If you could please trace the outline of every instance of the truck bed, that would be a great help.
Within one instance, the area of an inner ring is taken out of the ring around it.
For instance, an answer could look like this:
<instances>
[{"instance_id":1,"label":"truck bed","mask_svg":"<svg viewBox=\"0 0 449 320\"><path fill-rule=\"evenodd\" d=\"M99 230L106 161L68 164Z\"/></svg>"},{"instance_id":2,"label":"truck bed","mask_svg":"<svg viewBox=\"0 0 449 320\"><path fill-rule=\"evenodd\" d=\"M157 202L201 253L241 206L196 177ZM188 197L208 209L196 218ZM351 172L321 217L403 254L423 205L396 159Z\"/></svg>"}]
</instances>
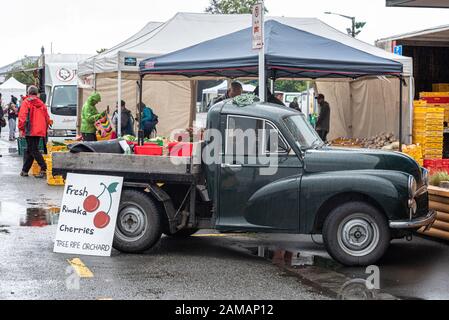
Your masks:
<instances>
[{"instance_id":1,"label":"truck bed","mask_svg":"<svg viewBox=\"0 0 449 320\"><path fill-rule=\"evenodd\" d=\"M60 175L64 176L68 173L93 174L98 175L121 176L128 182L180 182L191 183L201 175L201 165L193 163L192 157L173 157L163 156L159 157L116 154L90 153L53 153L53 175Z\"/></svg>"}]
</instances>

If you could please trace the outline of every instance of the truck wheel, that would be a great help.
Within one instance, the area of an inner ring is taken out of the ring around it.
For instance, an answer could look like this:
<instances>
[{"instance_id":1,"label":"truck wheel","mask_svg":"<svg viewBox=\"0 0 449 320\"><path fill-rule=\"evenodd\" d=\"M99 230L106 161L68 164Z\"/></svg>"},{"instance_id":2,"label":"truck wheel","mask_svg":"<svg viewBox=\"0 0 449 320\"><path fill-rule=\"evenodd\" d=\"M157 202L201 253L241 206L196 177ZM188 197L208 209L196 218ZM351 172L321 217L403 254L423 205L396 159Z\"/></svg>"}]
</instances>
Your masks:
<instances>
[{"instance_id":1,"label":"truck wheel","mask_svg":"<svg viewBox=\"0 0 449 320\"><path fill-rule=\"evenodd\" d=\"M135 190L124 190L121 198L113 247L118 250L125 253L140 253L151 249L160 239L162 234L161 227L161 218L162 214L152 199L143 193Z\"/></svg>"},{"instance_id":2,"label":"truck wheel","mask_svg":"<svg viewBox=\"0 0 449 320\"><path fill-rule=\"evenodd\" d=\"M391 237L389 228L385 216L372 206L363 202L350 202L338 207L331 212L324 223L323 232L323 238L326 248L331 256L337 261L347 266L362 266L371 265L377 262L385 253L389 246Z\"/></svg>"},{"instance_id":3,"label":"truck wheel","mask_svg":"<svg viewBox=\"0 0 449 320\"><path fill-rule=\"evenodd\" d=\"M187 238L193 235L199 231L199 229L184 229L179 231L174 234L165 233L165 235L170 237L177 238Z\"/></svg>"}]
</instances>

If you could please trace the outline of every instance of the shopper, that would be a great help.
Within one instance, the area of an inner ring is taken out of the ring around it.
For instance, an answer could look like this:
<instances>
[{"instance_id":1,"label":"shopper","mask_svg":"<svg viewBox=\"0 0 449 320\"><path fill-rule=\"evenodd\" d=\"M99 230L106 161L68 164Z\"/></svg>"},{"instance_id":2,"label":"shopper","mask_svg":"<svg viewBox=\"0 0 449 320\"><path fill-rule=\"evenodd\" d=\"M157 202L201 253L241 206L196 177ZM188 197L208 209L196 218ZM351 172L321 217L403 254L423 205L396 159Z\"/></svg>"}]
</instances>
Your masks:
<instances>
[{"instance_id":1,"label":"shopper","mask_svg":"<svg viewBox=\"0 0 449 320\"><path fill-rule=\"evenodd\" d=\"M156 126L158 123L158 117L153 111L151 108L142 103L141 107L142 109L142 114L143 114L141 122L141 127L144 132L144 137L149 139L154 131L156 131Z\"/></svg>"},{"instance_id":2,"label":"shopper","mask_svg":"<svg viewBox=\"0 0 449 320\"><path fill-rule=\"evenodd\" d=\"M39 143L41 139L46 137L50 122L48 111L46 106L38 97L38 88L34 86L30 86L28 90L28 95L23 102L19 114L19 129L21 137L26 137L27 147L24 156L24 162L21 174L22 177L28 177L28 173L34 161L36 160L42 170L36 178L42 178L46 177L47 167L42 155L39 150Z\"/></svg>"},{"instance_id":3,"label":"shopper","mask_svg":"<svg viewBox=\"0 0 449 320\"><path fill-rule=\"evenodd\" d=\"M290 103L289 107L293 109L301 112L301 109L298 102L298 98L296 96L293 101Z\"/></svg>"},{"instance_id":4,"label":"shopper","mask_svg":"<svg viewBox=\"0 0 449 320\"><path fill-rule=\"evenodd\" d=\"M126 108L126 103L123 99L121 102L121 117L120 121L121 131L122 136L127 135L135 136L134 135L134 119L130 110ZM117 132L118 132L118 105L117 103L116 110L113 115L112 121L115 127Z\"/></svg>"},{"instance_id":5,"label":"shopper","mask_svg":"<svg viewBox=\"0 0 449 320\"><path fill-rule=\"evenodd\" d=\"M81 122L81 133L84 141L97 141L96 132L95 122L105 114L100 114L95 106L101 101L101 96L98 92L94 92L87 100L82 109Z\"/></svg>"},{"instance_id":6,"label":"shopper","mask_svg":"<svg viewBox=\"0 0 449 320\"><path fill-rule=\"evenodd\" d=\"M329 133L330 127L330 116L331 112L329 103L325 101L325 97L323 94L319 94L316 99L320 107L320 112L316 125L316 130L321 139L325 142L326 142L328 133Z\"/></svg>"},{"instance_id":7,"label":"shopper","mask_svg":"<svg viewBox=\"0 0 449 320\"><path fill-rule=\"evenodd\" d=\"M8 119L9 131L9 141L15 141L16 124L16 120L18 115L18 111L17 107L15 103L11 102L8 106L6 111Z\"/></svg>"}]
</instances>

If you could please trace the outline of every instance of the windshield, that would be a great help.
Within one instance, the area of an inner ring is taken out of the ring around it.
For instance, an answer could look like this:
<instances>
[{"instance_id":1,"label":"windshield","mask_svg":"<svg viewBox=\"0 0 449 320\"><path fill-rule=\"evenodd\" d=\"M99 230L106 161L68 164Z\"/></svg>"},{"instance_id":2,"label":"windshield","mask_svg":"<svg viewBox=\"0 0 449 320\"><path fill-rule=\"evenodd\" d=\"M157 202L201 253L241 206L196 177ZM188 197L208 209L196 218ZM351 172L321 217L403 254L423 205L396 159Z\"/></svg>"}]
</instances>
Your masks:
<instances>
[{"instance_id":1,"label":"windshield","mask_svg":"<svg viewBox=\"0 0 449 320\"><path fill-rule=\"evenodd\" d=\"M77 87L72 85L70 86L55 86L53 90L53 95L52 99L51 112L56 115L76 116L77 98Z\"/></svg>"},{"instance_id":2,"label":"windshield","mask_svg":"<svg viewBox=\"0 0 449 320\"><path fill-rule=\"evenodd\" d=\"M316 132L313 128L307 121L304 115L294 115L284 119L285 124L295 140L301 149L317 148L325 145Z\"/></svg>"}]
</instances>

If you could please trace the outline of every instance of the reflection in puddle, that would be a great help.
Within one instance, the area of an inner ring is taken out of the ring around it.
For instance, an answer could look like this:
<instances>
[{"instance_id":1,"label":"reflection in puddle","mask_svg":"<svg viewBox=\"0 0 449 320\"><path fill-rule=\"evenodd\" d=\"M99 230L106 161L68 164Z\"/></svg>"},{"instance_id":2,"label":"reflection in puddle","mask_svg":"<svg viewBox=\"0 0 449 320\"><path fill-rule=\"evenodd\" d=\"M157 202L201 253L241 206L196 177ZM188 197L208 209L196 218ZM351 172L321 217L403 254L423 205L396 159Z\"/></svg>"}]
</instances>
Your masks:
<instances>
[{"instance_id":1,"label":"reflection in puddle","mask_svg":"<svg viewBox=\"0 0 449 320\"><path fill-rule=\"evenodd\" d=\"M0 225L4 225L6 227L10 226L15 227L15 226L26 227L42 227L57 224L59 219L59 208L55 206L36 203L38 202L29 203L30 207L25 207L19 204L8 202L0 202ZM0 230L5 230L4 228L0 227ZM39 205L39 208L34 206Z\"/></svg>"},{"instance_id":2,"label":"reflection in puddle","mask_svg":"<svg viewBox=\"0 0 449 320\"><path fill-rule=\"evenodd\" d=\"M50 225L58 224L59 214L59 208L51 208L47 209L37 208L28 208L26 214L25 219L21 219L20 224L21 227L42 227Z\"/></svg>"}]
</instances>

